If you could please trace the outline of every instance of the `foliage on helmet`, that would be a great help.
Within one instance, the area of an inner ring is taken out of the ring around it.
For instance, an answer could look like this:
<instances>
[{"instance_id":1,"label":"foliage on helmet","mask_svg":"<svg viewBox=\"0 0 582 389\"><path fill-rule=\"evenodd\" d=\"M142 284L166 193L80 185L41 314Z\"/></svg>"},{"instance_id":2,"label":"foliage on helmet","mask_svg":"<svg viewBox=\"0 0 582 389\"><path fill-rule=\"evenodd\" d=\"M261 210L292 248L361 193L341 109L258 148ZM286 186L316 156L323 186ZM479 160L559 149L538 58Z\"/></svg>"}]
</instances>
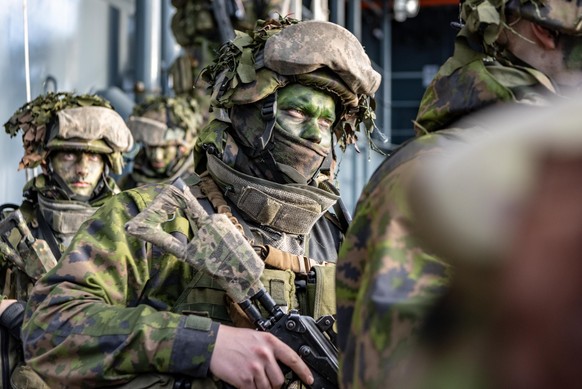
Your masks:
<instances>
[{"instance_id":1,"label":"foliage on helmet","mask_svg":"<svg viewBox=\"0 0 582 389\"><path fill-rule=\"evenodd\" d=\"M482 35L483 42L486 46L490 46L494 44L504 27L508 27L505 21L505 10L506 0L467 0L462 2L461 13L461 17L465 23L465 27L470 33Z\"/></svg>"},{"instance_id":2,"label":"foliage on helmet","mask_svg":"<svg viewBox=\"0 0 582 389\"><path fill-rule=\"evenodd\" d=\"M25 152L19 164L19 169L26 168L33 168L39 165L43 160L46 150L47 133L57 117L56 113L64 109L70 108L96 106L114 109L107 100L95 95L84 94L78 95L67 92L60 92L56 93L50 92L36 98L20 107L4 125L5 130L11 137L15 137L20 129L22 132L22 139Z\"/></svg>"},{"instance_id":3,"label":"foliage on helmet","mask_svg":"<svg viewBox=\"0 0 582 389\"><path fill-rule=\"evenodd\" d=\"M212 105L216 107L228 107L230 98L240 84L247 84L257 80L257 73L255 67L255 62L263 49L267 40L287 26L299 23L297 19L281 17L277 20L257 21L258 28L247 33L237 32L235 39L221 46L217 57L213 64L204 69L201 76L213 88L213 100Z\"/></svg>"}]
</instances>

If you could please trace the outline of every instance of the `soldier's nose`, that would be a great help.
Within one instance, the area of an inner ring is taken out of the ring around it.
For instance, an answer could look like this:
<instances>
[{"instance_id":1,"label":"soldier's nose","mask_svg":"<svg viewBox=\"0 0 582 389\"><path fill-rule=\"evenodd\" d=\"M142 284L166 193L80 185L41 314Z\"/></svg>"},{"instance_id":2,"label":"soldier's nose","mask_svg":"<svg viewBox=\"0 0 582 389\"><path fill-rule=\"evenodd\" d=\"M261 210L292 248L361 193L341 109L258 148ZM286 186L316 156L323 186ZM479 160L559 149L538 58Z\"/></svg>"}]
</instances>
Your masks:
<instances>
[{"instance_id":1,"label":"soldier's nose","mask_svg":"<svg viewBox=\"0 0 582 389\"><path fill-rule=\"evenodd\" d=\"M321 143L322 139L322 134L317 123L313 122L308 124L305 129L301 136L302 138L310 141L317 144Z\"/></svg>"},{"instance_id":2,"label":"soldier's nose","mask_svg":"<svg viewBox=\"0 0 582 389\"><path fill-rule=\"evenodd\" d=\"M75 165L76 173L77 175L84 178L87 177L87 176L89 172L88 163L83 159L82 159Z\"/></svg>"},{"instance_id":3,"label":"soldier's nose","mask_svg":"<svg viewBox=\"0 0 582 389\"><path fill-rule=\"evenodd\" d=\"M158 147L154 149L153 155L153 159L157 161L159 161L163 160L164 155L164 151L163 148L159 147Z\"/></svg>"}]
</instances>

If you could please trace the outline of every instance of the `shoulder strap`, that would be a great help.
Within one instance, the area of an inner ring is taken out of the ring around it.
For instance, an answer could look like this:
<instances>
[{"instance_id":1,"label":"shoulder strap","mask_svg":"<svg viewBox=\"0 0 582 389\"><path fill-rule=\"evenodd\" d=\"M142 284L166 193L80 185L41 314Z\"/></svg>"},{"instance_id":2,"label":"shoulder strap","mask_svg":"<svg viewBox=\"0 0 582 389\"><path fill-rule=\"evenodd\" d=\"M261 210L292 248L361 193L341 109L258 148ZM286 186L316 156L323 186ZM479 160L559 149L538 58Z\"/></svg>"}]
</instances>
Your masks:
<instances>
[{"instance_id":1,"label":"shoulder strap","mask_svg":"<svg viewBox=\"0 0 582 389\"><path fill-rule=\"evenodd\" d=\"M252 235L248 229L245 226L239 222L238 218L234 215L232 209L228 204L220 189L208 172L204 172L201 176L200 186L202 191L217 212L220 213L225 214L238 230L248 239L252 240Z\"/></svg>"},{"instance_id":2,"label":"shoulder strap","mask_svg":"<svg viewBox=\"0 0 582 389\"><path fill-rule=\"evenodd\" d=\"M9 203L5 203L7 204L0 205L0 221L4 219L8 214L20 208L19 207L19 206L15 204Z\"/></svg>"},{"instance_id":3,"label":"shoulder strap","mask_svg":"<svg viewBox=\"0 0 582 389\"><path fill-rule=\"evenodd\" d=\"M339 226L342 233L345 234L352 220L351 214L343 202L341 197L339 197L337 202L333 206L334 212L336 217L339 222ZM338 189L328 180L321 183L328 190L336 195L340 196Z\"/></svg>"},{"instance_id":4,"label":"shoulder strap","mask_svg":"<svg viewBox=\"0 0 582 389\"><path fill-rule=\"evenodd\" d=\"M61 255L62 254L60 250L59 245L53 232L43 216L41 211L37 208L37 219L39 224L39 228L44 239L47 243L51 251L56 259L60 259Z\"/></svg>"}]
</instances>

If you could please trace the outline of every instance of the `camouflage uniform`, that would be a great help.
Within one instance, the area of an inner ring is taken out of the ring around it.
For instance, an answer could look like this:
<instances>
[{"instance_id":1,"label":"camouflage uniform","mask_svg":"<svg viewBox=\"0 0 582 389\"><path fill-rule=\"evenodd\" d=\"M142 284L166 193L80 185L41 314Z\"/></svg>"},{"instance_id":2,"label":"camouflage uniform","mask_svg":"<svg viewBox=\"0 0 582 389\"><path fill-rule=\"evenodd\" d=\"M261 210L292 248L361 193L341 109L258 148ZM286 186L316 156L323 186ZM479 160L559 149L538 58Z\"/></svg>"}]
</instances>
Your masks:
<instances>
[{"instance_id":1,"label":"camouflage uniform","mask_svg":"<svg viewBox=\"0 0 582 389\"><path fill-rule=\"evenodd\" d=\"M172 181L179 177L186 177L194 172L194 158L192 154L199 129L202 125L203 119L195 100L185 97L179 97L173 98L161 96L149 100L135 107L132 114L127 123L133 135L134 141L140 144L141 148L134 160L132 172L120 179L119 184L122 190L129 189L149 183L155 183L167 180ZM151 165L144 147L173 147L177 147L177 154L174 160L167 166L163 172L156 171Z\"/></svg>"},{"instance_id":2,"label":"camouflage uniform","mask_svg":"<svg viewBox=\"0 0 582 389\"><path fill-rule=\"evenodd\" d=\"M338 140L343 146L354 142L360 122L373 123L370 98L381 80L357 39L342 27L326 22L299 22L288 19L267 21L251 34L242 34L223 48L216 62L204 75L212 87L213 104L217 118L203 130L197 143L197 175L190 179L190 188L209 214L224 213L240 228L246 239L262 252L267 265L261 279L279 305L315 316L335 312L334 265L343 230L337 217L328 211L339 198L318 173L331 148L321 155L319 145L296 136L291 138L302 145L278 142L280 131L274 104L279 89L295 83L312 87L336 102L337 119L332 126ZM125 385L132 388L178 386L185 381L203 388L217 385L208 372L219 325L250 326L236 311L217 282L202 272L198 272L168 252L124 233L124 226L142 212L166 185L147 185L121 193L104 205L80 230L56 267L36 285L27 310L27 321L23 332L27 362L53 387L98 387ZM204 239L179 209L171 219L160 226L183 243ZM304 279L312 266L317 280L315 284L308 281L303 289L296 287L295 280ZM317 168L305 176L301 176L302 164ZM307 160L293 159L294 145ZM220 246L221 242L210 241L208 249ZM274 257L288 259L271 262ZM278 157L286 152L289 159Z\"/></svg>"},{"instance_id":3,"label":"camouflage uniform","mask_svg":"<svg viewBox=\"0 0 582 389\"><path fill-rule=\"evenodd\" d=\"M427 313L444 291L452 272L449 258L435 255L431 237L424 235L419 226L424 217L413 213L414 204L423 193L423 184L418 173L432 156L447 153L448 148L463 141L467 127L473 127L474 123L455 124L460 118L498 102L515 102L528 105L547 105L549 97L556 96L558 88L547 76L523 63L496 45L495 41L505 25L506 2L463 1L462 14L465 25L457 36L454 55L441 68L423 97L415 124L418 137L402 146L379 167L362 193L356 209L355 216L340 252L337 270L338 337L340 341L340 368L342 386L348 388L408 387L415 363L410 355L418 339L418 334ZM552 0L544 4L534 1L510 2L511 9L522 17L561 32L577 34L576 18L551 12L557 8L576 9L576 5L558 0ZM536 7L540 7L541 13L535 13ZM569 23L559 18L570 18Z\"/></svg>"},{"instance_id":4,"label":"camouflage uniform","mask_svg":"<svg viewBox=\"0 0 582 389\"><path fill-rule=\"evenodd\" d=\"M22 230L14 228L2 237L2 253L14 248L17 264L10 255L0 255L0 275L3 297L21 301L26 301L34 282L55 264L61 253L68 245L82 222L92 215L103 202L119 191L112 178L108 176L109 169L116 173L121 173L121 152L128 150L132 142L131 134L122 119L111 107L108 102L92 95L75 95L67 93L50 93L39 97L21 107L5 125L6 131L13 136L22 128L25 154L20 164L20 168L33 168L41 164L44 173L31 179L24 187L24 201L18 210L35 241L22 244L27 238ZM105 155L107 160L105 169L91 196L86 198L73 192L66 182L51 167L51 154L62 150L78 150ZM8 340L3 331L2 342ZM2 363L7 356L2 352ZM11 369L15 366L14 361L10 361ZM14 214L6 214L7 219Z\"/></svg>"}]
</instances>

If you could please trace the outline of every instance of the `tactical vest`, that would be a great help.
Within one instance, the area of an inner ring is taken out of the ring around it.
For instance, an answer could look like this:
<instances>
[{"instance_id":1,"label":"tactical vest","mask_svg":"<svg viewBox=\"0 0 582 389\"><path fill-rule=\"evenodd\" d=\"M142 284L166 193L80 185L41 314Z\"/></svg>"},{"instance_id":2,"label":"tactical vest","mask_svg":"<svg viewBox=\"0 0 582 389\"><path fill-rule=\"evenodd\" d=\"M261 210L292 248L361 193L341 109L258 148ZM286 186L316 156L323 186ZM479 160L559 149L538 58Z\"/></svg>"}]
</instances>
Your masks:
<instances>
[{"instance_id":1,"label":"tactical vest","mask_svg":"<svg viewBox=\"0 0 582 389\"><path fill-rule=\"evenodd\" d=\"M220 195L222 202L209 199L221 193L216 191L204 194L199 185L190 188L209 214L217 213L223 204L229 206L235 223L239 222L246 238L253 242L258 253L265 262L265 269L260 279L277 304L285 311L296 308L302 314L317 318L323 315L335 315L335 264L342 233L333 216L329 214L319 219L310 233L298 238L303 240L309 257L290 253L256 242L257 238L252 229L257 227L246 221L233 204ZM195 272L190 282L177 300L172 309L173 312L204 316L224 324L252 328L251 324L241 310L225 293L212 278L201 272Z\"/></svg>"},{"instance_id":2,"label":"tactical vest","mask_svg":"<svg viewBox=\"0 0 582 389\"><path fill-rule=\"evenodd\" d=\"M335 265L338 249L344 232L334 215L328 213L319 219L309 234L303 237L310 258L285 252L266 245L254 245L265 262L265 270L261 276L261 280L270 294L283 309L298 309L301 313L316 317L328 314L335 314ZM237 305L230 300L226 293L213 279L202 272L193 271L191 280L171 308L173 312L204 317L228 325L240 327L254 328ZM223 388L222 382L213 377L194 379L190 377L158 374L137 375L139 376L120 388L195 389ZM223 213L225 207L230 211L231 221L244 231L245 237L253 236L251 228L256 227L246 221L233 204L222 196L220 191L212 190L208 193L203 193L201 186L201 178L196 174L186 180L192 192L208 214ZM178 214L164 227L165 231L186 234L191 225L187 218ZM140 302L147 298L147 287L141 294ZM150 204L142 203L137 206L142 211Z\"/></svg>"}]
</instances>

